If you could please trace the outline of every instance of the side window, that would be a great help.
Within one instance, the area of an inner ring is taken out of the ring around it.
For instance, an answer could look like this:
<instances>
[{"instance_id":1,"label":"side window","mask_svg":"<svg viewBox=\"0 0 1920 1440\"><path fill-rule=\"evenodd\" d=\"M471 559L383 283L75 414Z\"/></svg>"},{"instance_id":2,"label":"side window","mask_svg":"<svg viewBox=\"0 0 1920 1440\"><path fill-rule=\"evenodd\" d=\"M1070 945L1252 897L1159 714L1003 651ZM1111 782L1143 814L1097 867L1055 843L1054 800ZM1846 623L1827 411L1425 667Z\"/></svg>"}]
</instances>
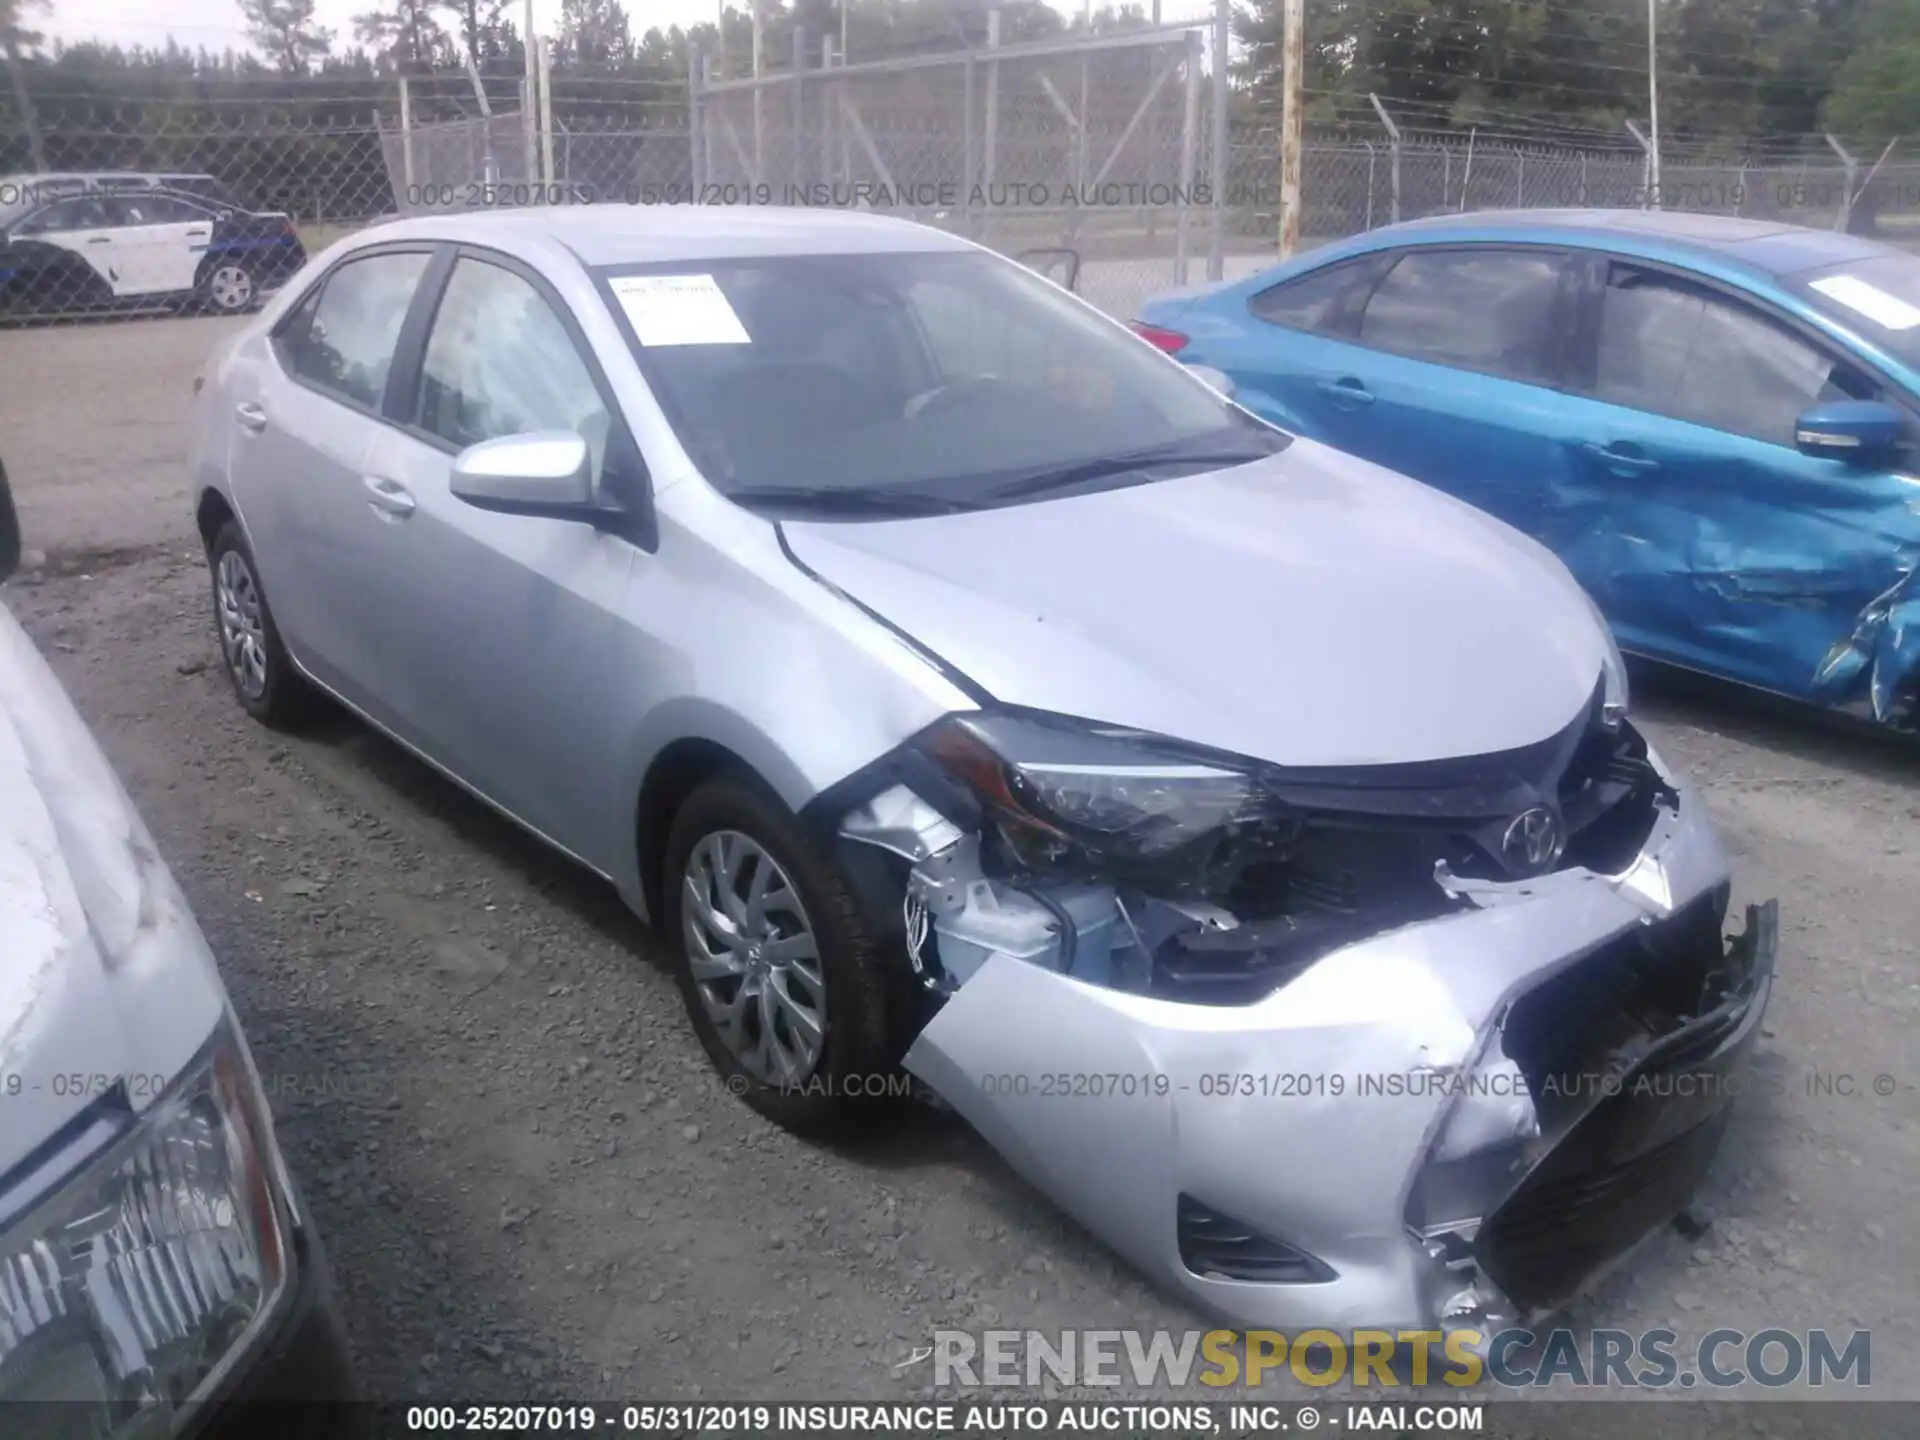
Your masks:
<instances>
[{"instance_id":1,"label":"side window","mask_svg":"<svg viewBox=\"0 0 1920 1440\"><path fill-rule=\"evenodd\" d=\"M1357 336L1362 344L1445 365L1490 372L1525 381L1543 382L1551 378L1549 321L1557 295L1563 261L1556 253L1513 250L1412 250L1403 254L1368 300Z\"/></svg>"},{"instance_id":2,"label":"side window","mask_svg":"<svg viewBox=\"0 0 1920 1440\"><path fill-rule=\"evenodd\" d=\"M302 378L375 410L381 405L398 335L417 286L431 258L425 253L381 254L344 263L325 280L316 300L311 297L296 310L292 325L283 332L283 353L291 369Z\"/></svg>"},{"instance_id":3,"label":"side window","mask_svg":"<svg viewBox=\"0 0 1920 1440\"><path fill-rule=\"evenodd\" d=\"M1592 391L1597 399L1783 445L1792 445L1795 422L1801 411L1823 401L1874 397L1876 387L1854 367L1835 359L1763 314L1704 288L1654 272L1614 264L1603 296Z\"/></svg>"},{"instance_id":4,"label":"side window","mask_svg":"<svg viewBox=\"0 0 1920 1440\"><path fill-rule=\"evenodd\" d=\"M565 429L580 433L592 447L596 484L603 467L613 420L570 334L548 303L528 281L500 266L463 258L455 266L439 304L424 354L417 421L421 428L461 448L489 439L542 430Z\"/></svg>"},{"instance_id":5,"label":"side window","mask_svg":"<svg viewBox=\"0 0 1920 1440\"><path fill-rule=\"evenodd\" d=\"M107 197L101 202L112 225L141 226L180 224L207 219L206 214L184 200L161 194L124 194Z\"/></svg>"},{"instance_id":6,"label":"side window","mask_svg":"<svg viewBox=\"0 0 1920 1440\"><path fill-rule=\"evenodd\" d=\"M76 197L50 205L21 224L16 232L21 235L53 234L107 228L112 223L102 203L91 197Z\"/></svg>"},{"instance_id":7,"label":"side window","mask_svg":"<svg viewBox=\"0 0 1920 1440\"><path fill-rule=\"evenodd\" d=\"M1332 265L1286 281L1255 295L1249 302L1249 310L1258 320L1295 330L1325 333L1350 333L1354 309L1362 300L1382 265L1379 256L1369 256Z\"/></svg>"}]
</instances>

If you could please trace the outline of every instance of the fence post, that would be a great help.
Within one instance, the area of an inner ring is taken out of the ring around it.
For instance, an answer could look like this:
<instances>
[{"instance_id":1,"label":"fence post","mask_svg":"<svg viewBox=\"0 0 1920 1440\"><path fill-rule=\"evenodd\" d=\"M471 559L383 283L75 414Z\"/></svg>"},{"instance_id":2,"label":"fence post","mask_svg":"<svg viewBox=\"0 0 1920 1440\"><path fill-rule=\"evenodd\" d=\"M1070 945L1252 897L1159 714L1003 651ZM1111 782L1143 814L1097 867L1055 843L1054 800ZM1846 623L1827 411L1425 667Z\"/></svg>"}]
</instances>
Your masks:
<instances>
[{"instance_id":1,"label":"fence post","mask_svg":"<svg viewBox=\"0 0 1920 1440\"><path fill-rule=\"evenodd\" d=\"M1231 163L1228 70L1231 41L1230 25L1232 0L1216 0L1212 36L1213 59L1211 181L1207 277L1210 282L1221 281L1224 271L1224 222Z\"/></svg>"},{"instance_id":2,"label":"fence post","mask_svg":"<svg viewBox=\"0 0 1920 1440\"><path fill-rule=\"evenodd\" d=\"M805 73L807 69L806 31L797 22L793 28L791 134L786 179L786 186L805 186L805 148L803 142L805 123Z\"/></svg>"},{"instance_id":3,"label":"fence post","mask_svg":"<svg viewBox=\"0 0 1920 1440\"><path fill-rule=\"evenodd\" d=\"M417 195L413 128L409 79L404 74L399 77L399 98L403 169L403 185L406 193L402 196L402 212L414 204Z\"/></svg>"},{"instance_id":4,"label":"fence post","mask_svg":"<svg viewBox=\"0 0 1920 1440\"><path fill-rule=\"evenodd\" d=\"M1180 196L1176 233L1176 285L1185 286L1189 280L1191 194L1195 177L1200 87L1201 37L1198 29L1186 31L1186 68L1180 163Z\"/></svg>"},{"instance_id":5,"label":"fence post","mask_svg":"<svg viewBox=\"0 0 1920 1440\"><path fill-rule=\"evenodd\" d=\"M764 140L764 68L762 0L750 0L752 23L751 37L753 85L751 91L753 142L752 158L754 169L750 182L756 186L764 183L765 169Z\"/></svg>"},{"instance_id":6,"label":"fence post","mask_svg":"<svg viewBox=\"0 0 1920 1440\"><path fill-rule=\"evenodd\" d=\"M963 135L961 215L963 234L977 239L976 217L973 196L977 157L977 139L975 127L976 63L974 50L970 46L963 58Z\"/></svg>"},{"instance_id":7,"label":"fence post","mask_svg":"<svg viewBox=\"0 0 1920 1440\"><path fill-rule=\"evenodd\" d=\"M551 58L549 43L543 38L538 41L540 109L539 123L542 136L541 154L542 164L541 183L550 187L555 179L551 85Z\"/></svg>"},{"instance_id":8,"label":"fence post","mask_svg":"<svg viewBox=\"0 0 1920 1440\"><path fill-rule=\"evenodd\" d=\"M1467 205L1473 159L1477 135L1477 126L1470 128L1469 141L1463 169L1463 180L1459 211L1464 212Z\"/></svg>"},{"instance_id":9,"label":"fence post","mask_svg":"<svg viewBox=\"0 0 1920 1440\"><path fill-rule=\"evenodd\" d=\"M835 39L831 34L822 37L821 65L822 75L817 98L819 118L818 136L819 142L818 158L819 170L822 181L830 186L833 178L832 150L830 124L831 98L833 91L832 69L835 63Z\"/></svg>"},{"instance_id":10,"label":"fence post","mask_svg":"<svg viewBox=\"0 0 1920 1440\"><path fill-rule=\"evenodd\" d=\"M1844 168L1843 191L1834 227L1838 231L1846 231L1849 225L1853 201L1855 197L1858 168L1857 162L1832 133L1826 133L1823 138L1840 159Z\"/></svg>"},{"instance_id":11,"label":"fence post","mask_svg":"<svg viewBox=\"0 0 1920 1440\"><path fill-rule=\"evenodd\" d=\"M1646 209L1654 208L1654 153L1647 139L1629 118L1624 123L1626 128L1643 150L1643 199L1641 208Z\"/></svg>"},{"instance_id":12,"label":"fence post","mask_svg":"<svg viewBox=\"0 0 1920 1440\"><path fill-rule=\"evenodd\" d=\"M705 171L703 143L702 88L702 71L711 61L695 46L690 44L688 60L688 165L697 201L707 182Z\"/></svg>"},{"instance_id":13,"label":"fence post","mask_svg":"<svg viewBox=\"0 0 1920 1440\"><path fill-rule=\"evenodd\" d=\"M1516 206L1523 209L1525 205L1524 190L1524 151L1516 151Z\"/></svg>"},{"instance_id":14,"label":"fence post","mask_svg":"<svg viewBox=\"0 0 1920 1440\"><path fill-rule=\"evenodd\" d=\"M987 18L987 45L989 53L986 81L985 109L983 119L983 165L982 178L988 203L992 205L992 187L997 183L999 110L1001 75L1001 63L996 54L1002 43L1002 10L997 6L989 11Z\"/></svg>"},{"instance_id":15,"label":"fence post","mask_svg":"<svg viewBox=\"0 0 1920 1440\"><path fill-rule=\"evenodd\" d=\"M1399 129L1375 93L1369 93L1369 99L1389 137L1390 153L1391 221L1397 224L1401 219L1401 137Z\"/></svg>"},{"instance_id":16,"label":"fence post","mask_svg":"<svg viewBox=\"0 0 1920 1440\"><path fill-rule=\"evenodd\" d=\"M702 187L714 184L713 133L713 107L715 103L709 91L714 79L714 58L709 56L702 56L702 82L700 102L700 158ZM696 193L695 202L700 204L705 193L704 189ZM718 104L724 105L724 97Z\"/></svg>"}]
</instances>

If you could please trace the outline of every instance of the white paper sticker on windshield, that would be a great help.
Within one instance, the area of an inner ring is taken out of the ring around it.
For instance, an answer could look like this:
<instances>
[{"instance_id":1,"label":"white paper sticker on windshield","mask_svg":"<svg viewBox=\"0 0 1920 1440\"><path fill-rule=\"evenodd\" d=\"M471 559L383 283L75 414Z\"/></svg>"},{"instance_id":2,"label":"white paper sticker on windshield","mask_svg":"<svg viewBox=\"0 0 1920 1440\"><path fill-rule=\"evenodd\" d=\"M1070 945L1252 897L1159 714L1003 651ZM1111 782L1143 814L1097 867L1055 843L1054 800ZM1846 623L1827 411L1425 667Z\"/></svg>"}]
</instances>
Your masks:
<instances>
[{"instance_id":1,"label":"white paper sticker on windshield","mask_svg":"<svg viewBox=\"0 0 1920 1440\"><path fill-rule=\"evenodd\" d=\"M1856 277L1842 274L1810 282L1813 288L1862 315L1886 329L1905 330L1920 326L1920 309Z\"/></svg>"},{"instance_id":2,"label":"white paper sticker on windshield","mask_svg":"<svg viewBox=\"0 0 1920 1440\"><path fill-rule=\"evenodd\" d=\"M710 274L658 276L630 276L613 279L610 285L643 348L691 345L750 344L750 338L731 305Z\"/></svg>"}]
</instances>

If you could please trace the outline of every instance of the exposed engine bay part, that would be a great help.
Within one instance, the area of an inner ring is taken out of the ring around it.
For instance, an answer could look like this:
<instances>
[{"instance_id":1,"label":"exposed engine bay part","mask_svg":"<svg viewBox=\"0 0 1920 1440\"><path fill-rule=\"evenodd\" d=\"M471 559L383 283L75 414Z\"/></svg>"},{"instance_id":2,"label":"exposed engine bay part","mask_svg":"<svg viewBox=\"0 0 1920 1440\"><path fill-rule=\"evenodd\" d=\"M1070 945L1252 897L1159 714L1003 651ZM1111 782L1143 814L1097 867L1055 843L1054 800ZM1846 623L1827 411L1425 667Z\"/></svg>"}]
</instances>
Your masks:
<instances>
[{"instance_id":1,"label":"exposed engine bay part","mask_svg":"<svg viewBox=\"0 0 1920 1440\"><path fill-rule=\"evenodd\" d=\"M905 785L894 785L846 815L839 831L844 838L881 847L911 861L922 861L953 846L963 835L959 827Z\"/></svg>"}]
</instances>

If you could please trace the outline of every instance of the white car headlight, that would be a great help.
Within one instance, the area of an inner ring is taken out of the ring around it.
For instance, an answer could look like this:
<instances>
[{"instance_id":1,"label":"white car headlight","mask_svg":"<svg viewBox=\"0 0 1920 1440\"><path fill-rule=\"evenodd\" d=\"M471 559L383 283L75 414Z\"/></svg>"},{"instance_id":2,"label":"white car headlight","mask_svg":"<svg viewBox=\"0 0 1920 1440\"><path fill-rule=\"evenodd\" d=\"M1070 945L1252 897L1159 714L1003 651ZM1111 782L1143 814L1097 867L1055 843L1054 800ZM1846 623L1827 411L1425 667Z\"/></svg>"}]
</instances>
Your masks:
<instances>
[{"instance_id":1,"label":"white car headlight","mask_svg":"<svg viewBox=\"0 0 1920 1440\"><path fill-rule=\"evenodd\" d=\"M288 1222L280 1196L268 1122L250 1062L228 1019L180 1079L119 1140L0 1229L0 1401L54 1401L64 1434L119 1437L169 1433L176 1408L214 1390L277 1310L289 1287Z\"/></svg>"}]
</instances>

